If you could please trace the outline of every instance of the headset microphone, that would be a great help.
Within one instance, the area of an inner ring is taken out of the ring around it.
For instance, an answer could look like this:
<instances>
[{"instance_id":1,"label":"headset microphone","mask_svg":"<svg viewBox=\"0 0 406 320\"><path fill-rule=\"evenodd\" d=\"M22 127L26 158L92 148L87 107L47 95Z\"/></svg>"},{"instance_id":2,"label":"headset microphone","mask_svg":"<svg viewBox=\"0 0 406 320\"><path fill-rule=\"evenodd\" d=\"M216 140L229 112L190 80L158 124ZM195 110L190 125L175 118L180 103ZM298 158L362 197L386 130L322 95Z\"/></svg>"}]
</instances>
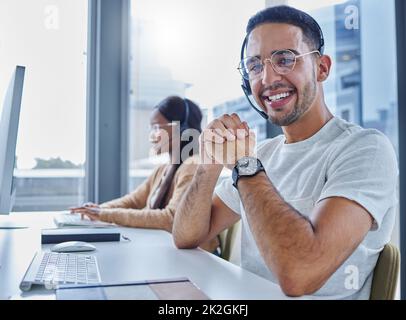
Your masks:
<instances>
[{"instance_id":1,"label":"headset microphone","mask_svg":"<svg viewBox=\"0 0 406 320\"><path fill-rule=\"evenodd\" d=\"M244 85L246 84L242 84L241 86L244 93L249 103L253 109L259 113L261 117L262 117L266 120L270 119L269 118L269 116L263 111L257 108L251 101L249 97L249 95L252 95L251 91L247 89L248 88Z\"/></svg>"}]
</instances>

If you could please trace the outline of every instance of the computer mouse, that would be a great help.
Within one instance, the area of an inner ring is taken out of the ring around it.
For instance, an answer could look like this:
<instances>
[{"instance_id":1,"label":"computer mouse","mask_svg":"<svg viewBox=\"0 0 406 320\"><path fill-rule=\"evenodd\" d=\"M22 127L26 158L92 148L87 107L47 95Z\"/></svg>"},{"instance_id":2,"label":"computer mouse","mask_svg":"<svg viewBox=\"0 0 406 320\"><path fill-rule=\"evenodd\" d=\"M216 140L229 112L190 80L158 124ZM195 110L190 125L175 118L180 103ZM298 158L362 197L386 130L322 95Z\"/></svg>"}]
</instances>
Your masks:
<instances>
[{"instance_id":1,"label":"computer mouse","mask_svg":"<svg viewBox=\"0 0 406 320\"><path fill-rule=\"evenodd\" d=\"M77 252L92 251L97 250L95 246L89 243L80 241L67 241L69 242L64 242L54 245L51 249L52 252Z\"/></svg>"}]
</instances>

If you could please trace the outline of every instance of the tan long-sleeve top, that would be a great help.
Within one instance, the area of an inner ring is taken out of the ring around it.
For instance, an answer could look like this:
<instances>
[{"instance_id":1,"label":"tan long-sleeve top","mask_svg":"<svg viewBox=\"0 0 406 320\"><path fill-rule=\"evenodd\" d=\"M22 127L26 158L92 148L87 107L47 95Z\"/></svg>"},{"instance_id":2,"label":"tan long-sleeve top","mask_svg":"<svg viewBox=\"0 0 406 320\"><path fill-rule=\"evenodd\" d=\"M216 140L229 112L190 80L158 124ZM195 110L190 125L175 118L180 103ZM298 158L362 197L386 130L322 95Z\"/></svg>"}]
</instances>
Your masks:
<instances>
[{"instance_id":1,"label":"tan long-sleeve top","mask_svg":"<svg viewBox=\"0 0 406 320\"><path fill-rule=\"evenodd\" d=\"M166 197L163 209L151 209L151 200L165 173L167 165L158 166L146 180L131 193L120 198L101 204L100 220L124 226L146 228L161 229L172 233L172 226L177 207L182 197L190 183L197 167L197 163L196 158L192 157L186 160L177 170ZM214 239L201 245L202 249L212 252L218 247L219 243L218 238Z\"/></svg>"}]
</instances>

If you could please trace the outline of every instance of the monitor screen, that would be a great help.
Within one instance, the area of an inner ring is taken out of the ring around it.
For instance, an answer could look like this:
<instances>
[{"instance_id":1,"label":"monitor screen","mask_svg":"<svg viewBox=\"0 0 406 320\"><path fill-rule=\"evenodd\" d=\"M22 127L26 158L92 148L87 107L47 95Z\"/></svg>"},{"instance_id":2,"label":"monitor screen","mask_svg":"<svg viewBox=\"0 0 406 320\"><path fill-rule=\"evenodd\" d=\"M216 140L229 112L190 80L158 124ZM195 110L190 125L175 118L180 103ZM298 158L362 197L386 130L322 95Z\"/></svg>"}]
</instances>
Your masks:
<instances>
[{"instance_id":1,"label":"monitor screen","mask_svg":"<svg viewBox=\"0 0 406 320\"><path fill-rule=\"evenodd\" d=\"M8 214L11 210L12 206L13 186L13 175L15 163L15 157L17 136L21 105L25 70L25 67L17 66L13 75L12 75L8 89L5 95L3 106L1 111L0 128L0 214Z\"/></svg>"}]
</instances>

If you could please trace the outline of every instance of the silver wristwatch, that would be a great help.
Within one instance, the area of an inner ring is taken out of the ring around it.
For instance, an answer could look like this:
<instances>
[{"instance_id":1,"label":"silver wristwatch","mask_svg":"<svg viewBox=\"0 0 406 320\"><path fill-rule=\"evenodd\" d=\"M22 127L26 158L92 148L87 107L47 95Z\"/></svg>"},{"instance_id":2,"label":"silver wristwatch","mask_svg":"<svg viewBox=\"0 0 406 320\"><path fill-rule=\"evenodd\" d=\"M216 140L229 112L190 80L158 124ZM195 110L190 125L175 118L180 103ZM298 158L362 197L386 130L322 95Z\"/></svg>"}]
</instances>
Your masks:
<instances>
[{"instance_id":1,"label":"silver wristwatch","mask_svg":"<svg viewBox=\"0 0 406 320\"><path fill-rule=\"evenodd\" d=\"M240 177L250 177L254 176L260 172L265 172L265 170L260 160L256 158L252 157L244 157L237 161L237 162L232 172L233 185L236 189L237 188L237 184Z\"/></svg>"}]
</instances>

